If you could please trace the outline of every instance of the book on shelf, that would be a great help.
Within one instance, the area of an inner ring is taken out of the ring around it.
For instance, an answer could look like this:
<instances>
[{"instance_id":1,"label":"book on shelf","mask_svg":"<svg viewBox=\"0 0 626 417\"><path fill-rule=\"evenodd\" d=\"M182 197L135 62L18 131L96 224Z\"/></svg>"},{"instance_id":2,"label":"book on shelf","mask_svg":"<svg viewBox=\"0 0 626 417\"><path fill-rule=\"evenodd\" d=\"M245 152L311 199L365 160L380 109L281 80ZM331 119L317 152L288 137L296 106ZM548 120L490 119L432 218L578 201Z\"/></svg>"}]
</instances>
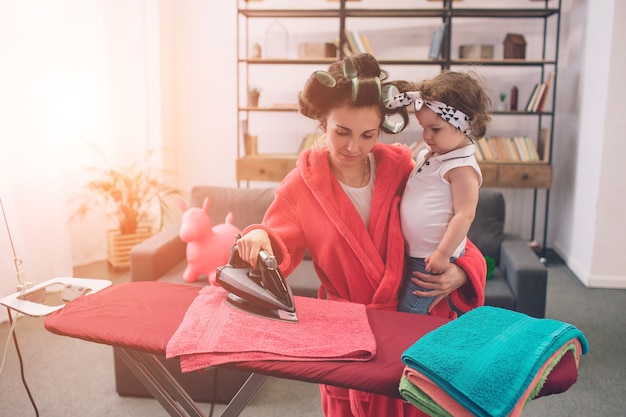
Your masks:
<instances>
[{"instance_id":1,"label":"book on shelf","mask_svg":"<svg viewBox=\"0 0 626 417\"><path fill-rule=\"evenodd\" d=\"M520 158L520 162L534 162L538 160L536 148L534 143L534 139L528 136L516 136L515 139L518 142L521 149Z\"/></svg>"},{"instance_id":2,"label":"book on shelf","mask_svg":"<svg viewBox=\"0 0 626 417\"><path fill-rule=\"evenodd\" d=\"M443 44L444 39L447 26L447 22L443 22L433 33L429 55L429 59L435 60L440 58L442 54Z\"/></svg>"},{"instance_id":3,"label":"book on shelf","mask_svg":"<svg viewBox=\"0 0 626 417\"><path fill-rule=\"evenodd\" d=\"M364 53L366 52L365 47L363 43L362 38L358 31L356 30L352 30L351 33L353 39L356 46L356 51L353 51L356 53L361 54L359 53Z\"/></svg>"},{"instance_id":4,"label":"book on shelf","mask_svg":"<svg viewBox=\"0 0 626 417\"><path fill-rule=\"evenodd\" d=\"M547 156L549 152L549 144L550 138L549 129L542 129L538 146L535 142L535 139L529 136L516 136L512 137L496 136L485 137L475 142L480 151L482 157L481 161L514 162L534 162L547 161Z\"/></svg>"},{"instance_id":5,"label":"book on shelf","mask_svg":"<svg viewBox=\"0 0 626 417\"><path fill-rule=\"evenodd\" d=\"M551 136L551 128L541 128L538 141L538 147L539 155L542 161L546 161L546 162L550 160Z\"/></svg>"},{"instance_id":6,"label":"book on shelf","mask_svg":"<svg viewBox=\"0 0 626 417\"><path fill-rule=\"evenodd\" d=\"M484 161L485 159L485 157L480 146L479 147L478 143L474 142L475 150L475 159L478 161Z\"/></svg>"},{"instance_id":7,"label":"book on shelf","mask_svg":"<svg viewBox=\"0 0 626 417\"><path fill-rule=\"evenodd\" d=\"M342 45L341 49L343 53L344 56L348 57L353 55L348 42L347 41ZM341 48L339 46L340 42L338 38L334 41L336 48L337 46L337 49Z\"/></svg>"},{"instance_id":8,"label":"book on shelf","mask_svg":"<svg viewBox=\"0 0 626 417\"><path fill-rule=\"evenodd\" d=\"M542 112L544 110L547 99L550 93L550 91L554 82L554 77L556 73L552 72L544 83L544 87L541 92L541 94L538 98L535 107L534 111L538 112Z\"/></svg>"},{"instance_id":9,"label":"book on shelf","mask_svg":"<svg viewBox=\"0 0 626 417\"><path fill-rule=\"evenodd\" d=\"M479 149L480 147L481 152L484 157L484 160L489 161L494 159L494 158L489 145L486 138L484 137L483 137L476 141L476 144Z\"/></svg>"},{"instance_id":10,"label":"book on shelf","mask_svg":"<svg viewBox=\"0 0 626 417\"><path fill-rule=\"evenodd\" d=\"M530 97L526 107L526 112L542 112L544 109L554 82L554 77L555 75L553 71L548 77L545 82L539 83L536 84Z\"/></svg>"},{"instance_id":11,"label":"book on shelf","mask_svg":"<svg viewBox=\"0 0 626 417\"><path fill-rule=\"evenodd\" d=\"M344 31L350 53L348 54L344 48L344 52L347 56L356 55L363 53L368 53L374 55L370 42L367 36L358 32L359 31L346 29Z\"/></svg>"},{"instance_id":12,"label":"book on shelf","mask_svg":"<svg viewBox=\"0 0 626 417\"><path fill-rule=\"evenodd\" d=\"M534 108L539 92L541 89L542 83L536 83L530 96L525 109L528 112L532 112Z\"/></svg>"},{"instance_id":13,"label":"book on shelf","mask_svg":"<svg viewBox=\"0 0 626 417\"><path fill-rule=\"evenodd\" d=\"M496 151L495 146L491 138L492 137L483 137L482 142L483 152L487 158L485 159L488 160L493 161L497 161L498 159L498 155Z\"/></svg>"},{"instance_id":14,"label":"book on shelf","mask_svg":"<svg viewBox=\"0 0 626 417\"><path fill-rule=\"evenodd\" d=\"M366 36L368 35L361 34L360 36L366 52L372 55L375 55L372 47L368 37Z\"/></svg>"},{"instance_id":15,"label":"book on shelf","mask_svg":"<svg viewBox=\"0 0 626 417\"><path fill-rule=\"evenodd\" d=\"M526 102L526 104L523 109L519 109L521 110L528 111L528 109L531 104L533 96L535 93L536 88L537 90L538 83L536 83L533 87L531 91L528 99Z\"/></svg>"},{"instance_id":16,"label":"book on shelf","mask_svg":"<svg viewBox=\"0 0 626 417\"><path fill-rule=\"evenodd\" d=\"M510 137L505 137L503 139L505 143L508 157L510 161L517 161L517 162L521 161L521 156L518 151L517 147L515 144L514 138Z\"/></svg>"},{"instance_id":17,"label":"book on shelf","mask_svg":"<svg viewBox=\"0 0 626 417\"><path fill-rule=\"evenodd\" d=\"M532 162L536 162L540 161L540 158L538 154L537 149L534 138L533 138L529 136L524 136L525 145L526 145L529 156L529 157L528 161Z\"/></svg>"},{"instance_id":18,"label":"book on shelf","mask_svg":"<svg viewBox=\"0 0 626 417\"><path fill-rule=\"evenodd\" d=\"M510 161L511 159L507 146L505 138L500 136L496 136L490 138L490 139L494 145L496 151L497 159L501 161Z\"/></svg>"},{"instance_id":19,"label":"book on shelf","mask_svg":"<svg viewBox=\"0 0 626 417\"><path fill-rule=\"evenodd\" d=\"M515 161L519 162L520 158L518 153L513 142L512 138L508 137L501 137L501 139L506 155L507 161Z\"/></svg>"},{"instance_id":20,"label":"book on shelf","mask_svg":"<svg viewBox=\"0 0 626 417\"><path fill-rule=\"evenodd\" d=\"M359 54L358 46L355 41L353 34L349 29L345 29L344 31L346 39L346 42L350 51L350 55L355 55Z\"/></svg>"},{"instance_id":21,"label":"book on shelf","mask_svg":"<svg viewBox=\"0 0 626 417\"><path fill-rule=\"evenodd\" d=\"M486 137L485 140L490 151L491 157L492 155L492 160L496 160L496 161L500 159L496 147L495 143L492 139L491 137Z\"/></svg>"},{"instance_id":22,"label":"book on shelf","mask_svg":"<svg viewBox=\"0 0 626 417\"><path fill-rule=\"evenodd\" d=\"M505 156L503 152L502 151L501 146L499 146L499 141L497 136L491 136L486 138L487 142L490 146L494 160L501 161L503 161Z\"/></svg>"},{"instance_id":23,"label":"book on shelf","mask_svg":"<svg viewBox=\"0 0 626 417\"><path fill-rule=\"evenodd\" d=\"M544 94L546 89L546 84L544 83L540 83L536 96L531 109L530 111L532 112L536 112L538 104L541 98Z\"/></svg>"},{"instance_id":24,"label":"book on shelf","mask_svg":"<svg viewBox=\"0 0 626 417\"><path fill-rule=\"evenodd\" d=\"M526 144L525 145L525 140L523 136L515 136L514 138L513 136L513 141L517 149L520 159L520 161L528 161L529 159L529 155Z\"/></svg>"}]
</instances>

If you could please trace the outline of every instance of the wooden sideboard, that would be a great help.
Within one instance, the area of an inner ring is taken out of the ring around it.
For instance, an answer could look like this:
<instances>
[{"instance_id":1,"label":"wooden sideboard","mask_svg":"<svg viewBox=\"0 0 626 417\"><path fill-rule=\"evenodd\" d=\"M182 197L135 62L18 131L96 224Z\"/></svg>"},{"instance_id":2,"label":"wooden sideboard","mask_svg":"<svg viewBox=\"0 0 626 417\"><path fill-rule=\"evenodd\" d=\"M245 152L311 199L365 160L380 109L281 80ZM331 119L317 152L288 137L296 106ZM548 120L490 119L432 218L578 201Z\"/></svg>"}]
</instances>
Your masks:
<instances>
[{"instance_id":1,"label":"wooden sideboard","mask_svg":"<svg viewBox=\"0 0 626 417\"><path fill-rule=\"evenodd\" d=\"M295 168L298 155L294 154L258 154L256 155L248 155L238 158L236 164L236 173L238 181L273 181L278 182L282 180L288 172Z\"/></svg>"},{"instance_id":2,"label":"wooden sideboard","mask_svg":"<svg viewBox=\"0 0 626 417\"><path fill-rule=\"evenodd\" d=\"M547 163L492 163L481 161L480 165L483 176L483 187L522 188L550 189L552 181L552 166ZM294 154L260 154L256 155L248 155L237 159L237 179L244 181L273 181L278 182L282 180L288 172L295 168L298 156Z\"/></svg>"}]
</instances>

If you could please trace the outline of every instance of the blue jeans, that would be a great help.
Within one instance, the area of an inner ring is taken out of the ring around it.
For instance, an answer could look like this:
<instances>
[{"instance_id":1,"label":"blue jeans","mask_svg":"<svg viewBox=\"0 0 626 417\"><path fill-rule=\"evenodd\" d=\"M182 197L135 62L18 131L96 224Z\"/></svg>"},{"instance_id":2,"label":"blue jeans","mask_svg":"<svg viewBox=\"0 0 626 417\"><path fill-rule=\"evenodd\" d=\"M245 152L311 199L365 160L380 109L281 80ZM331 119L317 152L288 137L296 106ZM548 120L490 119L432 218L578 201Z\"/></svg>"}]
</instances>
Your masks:
<instances>
[{"instance_id":1,"label":"blue jeans","mask_svg":"<svg viewBox=\"0 0 626 417\"><path fill-rule=\"evenodd\" d=\"M407 257L407 264L403 288L401 291L399 299L398 311L420 314L428 314L428 308L435 297L422 297L412 294L415 290L425 290L413 282L413 271L417 271L427 273L425 270L425 258L417 258Z\"/></svg>"}]
</instances>

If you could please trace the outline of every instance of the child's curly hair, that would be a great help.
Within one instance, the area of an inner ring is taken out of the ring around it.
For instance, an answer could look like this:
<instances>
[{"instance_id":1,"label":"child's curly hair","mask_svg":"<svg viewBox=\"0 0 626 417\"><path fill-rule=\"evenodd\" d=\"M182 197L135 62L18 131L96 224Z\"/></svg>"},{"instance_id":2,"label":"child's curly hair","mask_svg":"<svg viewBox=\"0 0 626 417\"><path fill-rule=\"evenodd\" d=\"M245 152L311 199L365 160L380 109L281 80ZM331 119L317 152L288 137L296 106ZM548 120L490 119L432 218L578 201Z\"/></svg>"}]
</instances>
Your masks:
<instances>
[{"instance_id":1,"label":"child's curly hair","mask_svg":"<svg viewBox=\"0 0 626 417\"><path fill-rule=\"evenodd\" d=\"M461 111L471 118L471 130L468 135L473 139L480 139L485 135L487 126L491 119L489 112L492 103L486 89L482 84L482 80L479 75L472 71L466 72L457 72L445 70L433 78L417 84L416 89L420 91L423 100L428 101L439 101L455 108Z\"/></svg>"}]
</instances>

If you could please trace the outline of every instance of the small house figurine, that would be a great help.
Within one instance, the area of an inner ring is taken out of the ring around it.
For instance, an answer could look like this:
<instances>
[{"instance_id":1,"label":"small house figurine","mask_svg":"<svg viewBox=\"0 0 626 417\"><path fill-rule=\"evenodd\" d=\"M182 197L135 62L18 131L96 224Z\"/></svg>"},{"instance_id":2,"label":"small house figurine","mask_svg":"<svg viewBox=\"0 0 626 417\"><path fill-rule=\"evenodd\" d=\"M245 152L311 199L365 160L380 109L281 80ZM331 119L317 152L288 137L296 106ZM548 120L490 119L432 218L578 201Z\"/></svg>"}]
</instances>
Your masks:
<instances>
[{"instance_id":1,"label":"small house figurine","mask_svg":"<svg viewBox=\"0 0 626 417\"><path fill-rule=\"evenodd\" d=\"M503 43L504 45L504 59L525 59L526 42L523 35L519 34L514 34L510 33L506 35Z\"/></svg>"}]
</instances>

